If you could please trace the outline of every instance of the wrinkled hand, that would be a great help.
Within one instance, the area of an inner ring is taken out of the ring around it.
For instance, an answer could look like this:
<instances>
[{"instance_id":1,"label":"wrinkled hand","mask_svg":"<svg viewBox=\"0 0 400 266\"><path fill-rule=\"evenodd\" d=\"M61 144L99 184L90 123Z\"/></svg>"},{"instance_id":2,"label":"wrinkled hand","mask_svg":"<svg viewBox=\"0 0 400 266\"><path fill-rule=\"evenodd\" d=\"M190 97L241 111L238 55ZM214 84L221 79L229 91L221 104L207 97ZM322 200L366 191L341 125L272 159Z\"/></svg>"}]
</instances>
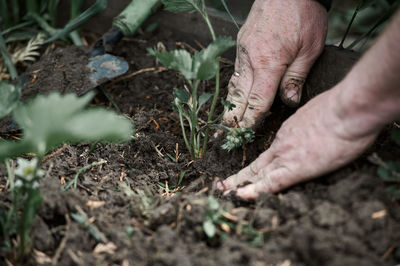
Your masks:
<instances>
[{"instance_id":1,"label":"wrinkled hand","mask_svg":"<svg viewBox=\"0 0 400 266\"><path fill-rule=\"evenodd\" d=\"M316 177L333 170L347 163L355 158L369 146L376 139L377 132L356 132L361 128L366 128L369 123L368 118L362 117L358 114L354 115L348 114L343 116L338 110L337 86L331 90L324 93L314 98L299 110L285 122L279 130L273 143L270 148L259 156L255 161L235 175L228 178L222 183L218 183L218 188L228 193L232 190L236 190L236 195L246 199L253 199L263 192L276 192L297 183ZM252 184L239 188L237 186L249 180ZM351 131L343 125L349 124L353 124Z\"/></svg>"},{"instance_id":2,"label":"wrinkled hand","mask_svg":"<svg viewBox=\"0 0 400 266\"><path fill-rule=\"evenodd\" d=\"M255 126L269 109L273 102L279 83L282 100L290 106L296 106L300 101L303 84L312 65L323 49L327 28L327 13L324 7L315 0L256 0L246 22L241 29L238 35L237 56L235 64L235 73L230 80L227 100L235 104L236 108L224 115L223 123L230 126L236 126L235 116L239 122L239 126L247 128Z\"/></svg>"}]
</instances>

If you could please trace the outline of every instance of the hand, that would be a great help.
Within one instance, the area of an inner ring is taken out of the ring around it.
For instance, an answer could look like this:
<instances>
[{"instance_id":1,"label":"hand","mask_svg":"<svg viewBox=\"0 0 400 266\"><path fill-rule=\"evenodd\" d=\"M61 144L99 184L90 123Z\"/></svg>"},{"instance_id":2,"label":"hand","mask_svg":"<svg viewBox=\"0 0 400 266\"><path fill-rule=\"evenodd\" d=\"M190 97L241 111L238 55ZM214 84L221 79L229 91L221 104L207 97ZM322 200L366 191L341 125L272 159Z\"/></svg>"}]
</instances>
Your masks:
<instances>
[{"instance_id":1,"label":"hand","mask_svg":"<svg viewBox=\"0 0 400 266\"><path fill-rule=\"evenodd\" d=\"M235 116L239 122L239 126L245 128L254 127L269 109L273 102L277 89L280 83L281 98L287 105L296 106L300 101L303 84L312 65L323 49L327 28L327 12L323 6L314 0L256 0L246 22L241 29L238 35L237 56L235 64L235 73L230 80L227 100L237 106L231 111L226 113L223 118L223 123L230 126L236 126Z\"/></svg>"},{"instance_id":2,"label":"hand","mask_svg":"<svg viewBox=\"0 0 400 266\"><path fill-rule=\"evenodd\" d=\"M338 92L341 85L314 98L300 109L283 124L270 148L259 156L255 161L235 175L228 178L222 183L218 183L218 188L228 193L232 190L236 190L237 196L247 199L253 199L263 192L276 192L297 183L316 177L333 170L347 163L355 158L373 142L377 135L376 131L361 132L358 128L369 128L371 116L358 113L350 114L343 114L343 110L339 110ZM238 185L249 180L252 184L236 189ZM342 126L349 125L351 121L351 128Z\"/></svg>"}]
</instances>

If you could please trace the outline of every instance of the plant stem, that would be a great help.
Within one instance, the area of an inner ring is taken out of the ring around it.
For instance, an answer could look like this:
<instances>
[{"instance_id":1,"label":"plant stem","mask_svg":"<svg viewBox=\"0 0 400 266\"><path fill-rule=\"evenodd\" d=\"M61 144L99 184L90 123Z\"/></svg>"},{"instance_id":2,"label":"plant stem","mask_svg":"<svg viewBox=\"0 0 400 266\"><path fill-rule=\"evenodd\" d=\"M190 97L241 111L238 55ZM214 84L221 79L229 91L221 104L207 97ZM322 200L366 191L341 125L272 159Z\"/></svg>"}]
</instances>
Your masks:
<instances>
[{"instance_id":1,"label":"plant stem","mask_svg":"<svg viewBox=\"0 0 400 266\"><path fill-rule=\"evenodd\" d=\"M8 6L6 0L0 0L0 14L3 20L2 23L4 24L0 26L4 26L4 28L8 28L11 25L10 20L8 13Z\"/></svg>"},{"instance_id":2,"label":"plant stem","mask_svg":"<svg viewBox=\"0 0 400 266\"><path fill-rule=\"evenodd\" d=\"M219 57L218 59L217 68L218 70L215 77L215 91L210 109L209 116L208 114L207 125L211 122L219 96L220 86L220 76L219 67L220 69L219 61ZM207 13L208 12L204 12L203 17L207 24L211 35L214 42L216 40L216 36L213 27ZM208 139L210 129L208 127L205 132L202 149L202 156L206 155Z\"/></svg>"},{"instance_id":3,"label":"plant stem","mask_svg":"<svg viewBox=\"0 0 400 266\"><path fill-rule=\"evenodd\" d=\"M182 133L184 140L186 146L192 158L194 158L194 154L191 146L190 145L190 144L187 138L185 129L184 124L182 112L178 112L179 114L180 122Z\"/></svg>"},{"instance_id":4,"label":"plant stem","mask_svg":"<svg viewBox=\"0 0 400 266\"><path fill-rule=\"evenodd\" d=\"M1 33L0 34L0 52L3 58L5 64L13 80L17 78L18 76L18 74L14 64L9 54L8 55L7 47L6 43Z\"/></svg>"},{"instance_id":5,"label":"plant stem","mask_svg":"<svg viewBox=\"0 0 400 266\"><path fill-rule=\"evenodd\" d=\"M198 159L199 149L199 145L196 145L195 136L196 138L196 130L198 125L197 108L197 91L200 81L196 80L193 85L192 90L192 98L191 117L191 123L192 125L190 139L190 144L193 149L194 157L194 158Z\"/></svg>"},{"instance_id":6,"label":"plant stem","mask_svg":"<svg viewBox=\"0 0 400 266\"><path fill-rule=\"evenodd\" d=\"M360 6L358 5L355 10L351 19L348 25L345 33L342 39L340 45L339 43L339 48L344 48L343 45L353 23L358 13L359 9Z\"/></svg>"}]
</instances>

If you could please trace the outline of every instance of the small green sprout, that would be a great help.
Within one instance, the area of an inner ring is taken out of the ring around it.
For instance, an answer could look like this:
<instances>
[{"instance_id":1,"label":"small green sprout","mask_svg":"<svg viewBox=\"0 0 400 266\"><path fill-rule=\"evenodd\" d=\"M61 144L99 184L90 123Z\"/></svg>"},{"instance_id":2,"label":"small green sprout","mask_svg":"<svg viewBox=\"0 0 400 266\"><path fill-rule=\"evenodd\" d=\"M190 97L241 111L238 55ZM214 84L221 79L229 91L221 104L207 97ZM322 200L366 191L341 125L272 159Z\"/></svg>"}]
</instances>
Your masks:
<instances>
[{"instance_id":1,"label":"small green sprout","mask_svg":"<svg viewBox=\"0 0 400 266\"><path fill-rule=\"evenodd\" d=\"M230 151L236 148L241 147L242 147L243 144L247 144L253 142L255 137L255 134L253 130L248 128L226 128L228 131L227 135L225 139L225 143L220 147L225 150Z\"/></svg>"},{"instance_id":2,"label":"small green sprout","mask_svg":"<svg viewBox=\"0 0 400 266\"><path fill-rule=\"evenodd\" d=\"M208 206L203 223L203 230L208 238L213 238L219 236L222 241L228 237L232 233L238 234L239 238L246 242L248 242L252 245L257 246L263 245L264 241L264 233L257 230L253 227L251 223L245 221L241 221L234 216L225 211L220 205L217 199L209 195L208 200Z\"/></svg>"}]
</instances>

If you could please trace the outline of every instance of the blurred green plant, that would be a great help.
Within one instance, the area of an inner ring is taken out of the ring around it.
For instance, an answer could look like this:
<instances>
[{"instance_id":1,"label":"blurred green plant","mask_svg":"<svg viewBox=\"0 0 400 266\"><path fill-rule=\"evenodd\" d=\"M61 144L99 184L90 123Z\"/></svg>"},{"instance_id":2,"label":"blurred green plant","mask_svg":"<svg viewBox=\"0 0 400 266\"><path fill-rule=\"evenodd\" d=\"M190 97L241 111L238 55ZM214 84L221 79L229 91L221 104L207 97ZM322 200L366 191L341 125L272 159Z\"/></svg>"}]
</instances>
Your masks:
<instances>
[{"instance_id":1,"label":"blurred green plant","mask_svg":"<svg viewBox=\"0 0 400 266\"><path fill-rule=\"evenodd\" d=\"M8 174L8 179L10 187L11 199L11 206L7 213L3 209L0 215L0 226L3 239L3 243L1 243L1 249L7 252L7 249L11 249L11 238L15 233L17 236L17 253L19 258L25 257L31 250L32 244L29 236L34 219L40 207L42 200L42 196L39 189L39 179L43 177L44 173L39 166L38 158L35 158L30 161L22 158L18 158L17 163L18 165L15 171L12 170L8 161L6 163ZM19 177L14 182L14 175Z\"/></svg>"},{"instance_id":2,"label":"blurred green plant","mask_svg":"<svg viewBox=\"0 0 400 266\"><path fill-rule=\"evenodd\" d=\"M42 40L36 43L37 47L43 44L51 42L61 38L67 42L67 35L71 41L76 45L83 45L77 29L92 17L104 10L107 6L107 0L97 0L93 5L83 12L81 11L84 0L70 0L70 21L61 29L57 28L56 24L56 20L58 13L59 0L16 0L10 1L4 0L0 0L0 46L2 57L13 80L16 76L16 71L12 64L9 48L11 43L27 40L32 40L38 37L38 31L49 37L46 41Z\"/></svg>"},{"instance_id":3,"label":"blurred green plant","mask_svg":"<svg viewBox=\"0 0 400 266\"><path fill-rule=\"evenodd\" d=\"M226 239L230 233L234 233L238 235L243 240L255 246L259 246L263 245L264 241L264 233L256 230L249 222L244 221L240 221L234 216L225 211L220 205L217 199L209 195L208 200L208 207L205 214L202 227L205 234L208 238L213 238L217 236L222 240Z\"/></svg>"},{"instance_id":4,"label":"blurred green plant","mask_svg":"<svg viewBox=\"0 0 400 266\"><path fill-rule=\"evenodd\" d=\"M44 175L40 168L40 163L48 151L64 143L82 143L103 141L112 142L120 142L130 140L133 133L133 126L128 119L113 112L98 108L84 109L93 97L93 93L89 93L81 97L72 94L68 94L63 96L58 93L53 93L46 96L38 96L25 104L18 102L19 90L7 83L3 83L0 92L5 93L6 97L0 101L0 111L2 116L12 112L14 120L20 127L25 135L19 142L4 141L0 142L0 163L5 162L8 172L11 197L11 206L8 211L0 210L0 224L3 237L2 249L10 249L12 245L10 239L15 234L19 235L17 241L20 258L28 254L31 250L29 235L34 218L39 209L42 199L39 189L39 179ZM18 166L15 171L15 175L21 177L14 182L14 173L10 166L10 158L23 155L28 153L35 156L30 162L23 159L18 159ZM69 184L73 185L80 173L88 168L83 168ZM96 165L106 162L100 161Z\"/></svg>"},{"instance_id":5,"label":"blurred green plant","mask_svg":"<svg viewBox=\"0 0 400 266\"><path fill-rule=\"evenodd\" d=\"M327 39L331 39L328 43L332 41L338 33L342 34L343 30L345 31L341 39L339 46L342 47L346 46L346 49L354 49L363 50L365 44L373 37L380 32L393 14L394 14L398 7L400 2L399 0L357 0L354 7L353 1L343 1L335 6L330 14L330 32ZM345 43L349 36L352 39Z\"/></svg>"}]
</instances>

